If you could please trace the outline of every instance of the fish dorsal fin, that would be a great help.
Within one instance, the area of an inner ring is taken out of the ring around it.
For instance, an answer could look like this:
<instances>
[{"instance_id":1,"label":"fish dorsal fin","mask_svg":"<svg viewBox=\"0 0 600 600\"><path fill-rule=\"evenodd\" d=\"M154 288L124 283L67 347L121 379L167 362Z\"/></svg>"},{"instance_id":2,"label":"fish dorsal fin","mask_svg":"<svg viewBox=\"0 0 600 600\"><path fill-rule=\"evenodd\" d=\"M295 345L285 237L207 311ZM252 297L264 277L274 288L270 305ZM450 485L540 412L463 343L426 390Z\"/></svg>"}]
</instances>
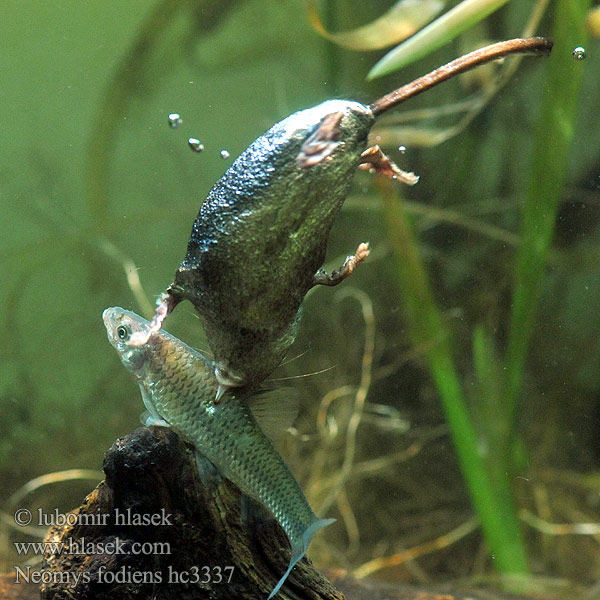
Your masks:
<instances>
[{"instance_id":1,"label":"fish dorsal fin","mask_svg":"<svg viewBox=\"0 0 600 600\"><path fill-rule=\"evenodd\" d=\"M299 409L299 393L295 388L285 387L287 388L268 389L251 394L245 398L249 408L262 430L275 444L279 443L298 415Z\"/></svg>"}]
</instances>

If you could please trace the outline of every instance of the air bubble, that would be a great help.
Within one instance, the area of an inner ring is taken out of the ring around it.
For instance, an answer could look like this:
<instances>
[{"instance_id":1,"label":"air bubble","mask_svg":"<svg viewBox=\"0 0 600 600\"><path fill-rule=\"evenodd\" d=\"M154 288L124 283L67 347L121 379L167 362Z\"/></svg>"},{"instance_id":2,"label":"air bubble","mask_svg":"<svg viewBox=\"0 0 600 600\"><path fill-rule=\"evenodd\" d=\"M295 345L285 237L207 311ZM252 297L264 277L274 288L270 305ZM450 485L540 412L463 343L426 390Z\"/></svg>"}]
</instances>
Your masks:
<instances>
[{"instance_id":1,"label":"air bubble","mask_svg":"<svg viewBox=\"0 0 600 600\"><path fill-rule=\"evenodd\" d=\"M195 152L199 153L203 151L205 149L204 145L200 142L200 140L196 138L190 137L188 140L188 144L191 149Z\"/></svg>"},{"instance_id":2,"label":"air bubble","mask_svg":"<svg viewBox=\"0 0 600 600\"><path fill-rule=\"evenodd\" d=\"M580 46L575 48L572 52L572 56L577 60L584 60L586 57L586 49Z\"/></svg>"},{"instance_id":3,"label":"air bubble","mask_svg":"<svg viewBox=\"0 0 600 600\"><path fill-rule=\"evenodd\" d=\"M170 113L168 116L169 126L173 128L177 128L178 126L182 124L183 121L179 113Z\"/></svg>"},{"instance_id":4,"label":"air bubble","mask_svg":"<svg viewBox=\"0 0 600 600\"><path fill-rule=\"evenodd\" d=\"M221 150L220 153L220 155L222 159L226 159L230 157L230 153L226 150Z\"/></svg>"}]
</instances>

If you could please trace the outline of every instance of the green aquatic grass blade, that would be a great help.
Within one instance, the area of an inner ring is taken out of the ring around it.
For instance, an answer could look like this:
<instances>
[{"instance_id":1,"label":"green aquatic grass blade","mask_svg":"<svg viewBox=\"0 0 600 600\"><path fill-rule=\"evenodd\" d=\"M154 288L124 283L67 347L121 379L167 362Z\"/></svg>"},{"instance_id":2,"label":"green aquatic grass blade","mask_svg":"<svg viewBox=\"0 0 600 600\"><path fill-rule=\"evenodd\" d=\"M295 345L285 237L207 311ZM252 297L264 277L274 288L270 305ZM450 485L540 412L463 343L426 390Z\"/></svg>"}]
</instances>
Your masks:
<instances>
[{"instance_id":1,"label":"green aquatic grass blade","mask_svg":"<svg viewBox=\"0 0 600 600\"><path fill-rule=\"evenodd\" d=\"M470 389L474 401L472 405L475 419L487 459L486 464L493 477L502 479L506 473L513 475L516 471L513 458L505 452L506 440L509 436L512 424L506 404L504 400L506 396L506 379L503 363L498 356L493 336L483 325L477 325L473 334L473 367L476 378L474 387ZM524 444L521 440L520 450L525 454Z\"/></svg>"},{"instance_id":2,"label":"green aquatic grass blade","mask_svg":"<svg viewBox=\"0 0 600 600\"><path fill-rule=\"evenodd\" d=\"M399 69L428 55L452 40L466 30L483 19L509 1L507 0L465 0L418 32L410 38L389 52L375 64L368 74L367 79L373 79L390 73Z\"/></svg>"},{"instance_id":3,"label":"green aquatic grass blade","mask_svg":"<svg viewBox=\"0 0 600 600\"><path fill-rule=\"evenodd\" d=\"M305 5L308 21L316 32L336 44L345 48L353 50L370 50L381 49L396 44L412 35L433 19L444 8L444 2L440 0L422 0L417 3L413 0L399 0L388 11L372 22L352 30L339 32L330 32L320 18L316 0L305 0Z\"/></svg>"},{"instance_id":4,"label":"green aquatic grass blade","mask_svg":"<svg viewBox=\"0 0 600 600\"><path fill-rule=\"evenodd\" d=\"M527 571L527 560L518 520L513 505L512 491L506 470L502 468L489 469L479 452L478 438L469 413L462 386L454 362L450 337L434 299L414 235L401 203L388 186L383 191L383 205L388 237L395 256L397 278L405 312L414 344L428 349L426 354L429 371L439 393L462 471L491 553L495 556L494 564L499 571L505 573L523 573Z\"/></svg>"},{"instance_id":5,"label":"green aquatic grass blade","mask_svg":"<svg viewBox=\"0 0 600 600\"><path fill-rule=\"evenodd\" d=\"M484 414L487 437L492 437L488 431L492 428L496 429L502 426L505 415L502 411L503 386L504 382L501 364L496 353L492 336L483 325L476 325L473 335L473 364L478 386L482 408L481 413Z\"/></svg>"},{"instance_id":6,"label":"green aquatic grass blade","mask_svg":"<svg viewBox=\"0 0 600 600\"><path fill-rule=\"evenodd\" d=\"M521 244L517 254L510 329L506 358L507 374L507 403L512 426L512 439L516 434L517 402L523 380L528 348L534 325L546 264L548 250L551 243L559 202L564 184L575 126L582 73L585 62L573 59L572 50L578 46L584 46L587 38L585 22L590 0L558 0L555 6L553 34L554 48L547 64L547 76L537 132L533 145L533 155L528 188L522 218ZM510 451L509 444L512 440L507 440L506 452Z\"/></svg>"}]
</instances>

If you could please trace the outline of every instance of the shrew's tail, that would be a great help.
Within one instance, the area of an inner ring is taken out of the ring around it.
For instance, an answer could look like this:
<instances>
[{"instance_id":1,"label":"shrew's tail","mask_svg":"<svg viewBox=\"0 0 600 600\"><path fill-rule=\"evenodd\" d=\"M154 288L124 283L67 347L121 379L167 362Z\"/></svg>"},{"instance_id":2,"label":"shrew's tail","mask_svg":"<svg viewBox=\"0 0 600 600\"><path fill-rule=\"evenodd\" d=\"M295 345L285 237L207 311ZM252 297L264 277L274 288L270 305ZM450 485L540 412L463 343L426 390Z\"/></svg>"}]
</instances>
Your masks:
<instances>
[{"instance_id":1,"label":"shrew's tail","mask_svg":"<svg viewBox=\"0 0 600 600\"><path fill-rule=\"evenodd\" d=\"M271 600L273 597L279 590L295 565L305 554L315 534L321 529L333 523L336 519L330 518L328 519L320 519L315 521L304 531L301 539L293 541L291 545L292 549L290 563L286 571L270 594L267 600Z\"/></svg>"}]
</instances>

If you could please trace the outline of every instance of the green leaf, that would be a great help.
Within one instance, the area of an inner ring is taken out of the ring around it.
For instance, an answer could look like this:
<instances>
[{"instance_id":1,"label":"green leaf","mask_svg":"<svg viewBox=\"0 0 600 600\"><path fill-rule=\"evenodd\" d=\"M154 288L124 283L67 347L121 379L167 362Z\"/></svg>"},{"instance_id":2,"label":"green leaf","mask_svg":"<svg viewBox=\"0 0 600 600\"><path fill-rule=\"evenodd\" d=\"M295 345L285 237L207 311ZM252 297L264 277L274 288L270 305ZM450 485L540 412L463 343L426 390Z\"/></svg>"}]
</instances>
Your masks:
<instances>
[{"instance_id":1,"label":"green leaf","mask_svg":"<svg viewBox=\"0 0 600 600\"><path fill-rule=\"evenodd\" d=\"M382 16L368 24L349 31L334 33L327 31L319 15L316 5L316 0L306 0L307 17L314 30L336 44L351 50L372 50L384 48L401 41L412 35L420 29L442 10L445 3L441 0L400 0L394 5Z\"/></svg>"},{"instance_id":2,"label":"green leaf","mask_svg":"<svg viewBox=\"0 0 600 600\"><path fill-rule=\"evenodd\" d=\"M368 80L388 74L401 68L426 56L452 40L464 31L480 21L505 4L509 0L465 0L421 30L412 37L389 52L372 68L368 75Z\"/></svg>"}]
</instances>

